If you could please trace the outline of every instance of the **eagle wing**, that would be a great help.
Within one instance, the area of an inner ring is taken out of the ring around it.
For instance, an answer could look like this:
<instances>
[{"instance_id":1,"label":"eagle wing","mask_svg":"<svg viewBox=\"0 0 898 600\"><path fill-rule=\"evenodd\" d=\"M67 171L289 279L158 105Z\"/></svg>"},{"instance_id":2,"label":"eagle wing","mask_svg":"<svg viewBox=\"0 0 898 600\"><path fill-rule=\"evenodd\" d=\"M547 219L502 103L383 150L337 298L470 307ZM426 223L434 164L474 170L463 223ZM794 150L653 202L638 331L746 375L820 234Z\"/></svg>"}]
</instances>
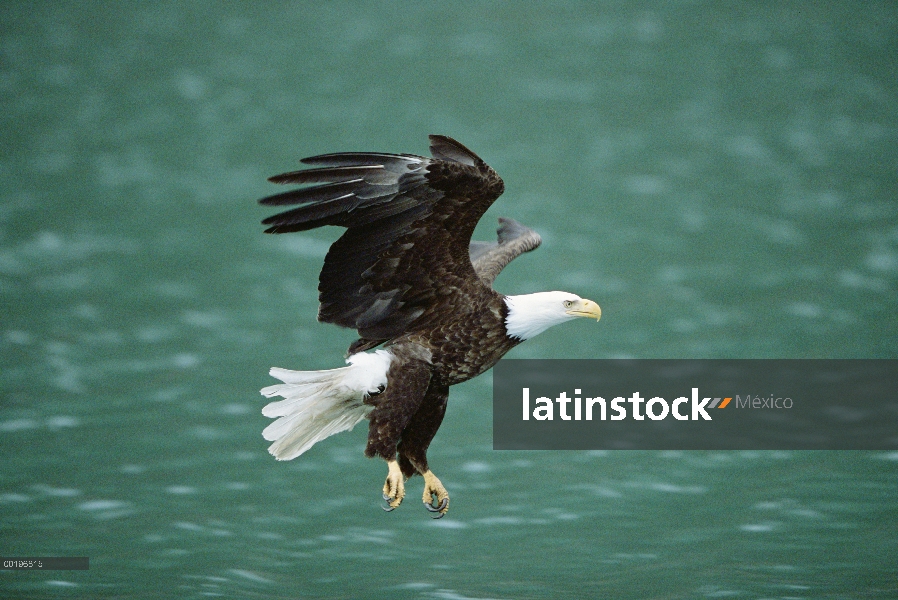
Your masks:
<instances>
[{"instance_id":1,"label":"eagle wing","mask_svg":"<svg viewBox=\"0 0 898 600\"><path fill-rule=\"evenodd\" d=\"M317 184L260 199L263 205L301 205L263 220L269 234L302 231L326 225L343 226L347 231L329 248L319 280L319 320L356 329L363 340L381 341L395 338L440 316L437 308L462 306L474 296L489 291L475 271L469 253L470 237L481 216L505 189L501 178L474 153L450 137L431 135L430 140L431 158L405 154L363 153L326 154L301 160L313 168L282 174L269 179L275 183Z\"/></svg>"},{"instance_id":2,"label":"eagle wing","mask_svg":"<svg viewBox=\"0 0 898 600\"><path fill-rule=\"evenodd\" d=\"M500 225L497 231L497 243L475 241L470 243L469 254L474 268L484 285L491 286L498 275L511 261L523 253L536 249L541 244L541 238L537 232L510 218L499 218Z\"/></svg>"}]
</instances>

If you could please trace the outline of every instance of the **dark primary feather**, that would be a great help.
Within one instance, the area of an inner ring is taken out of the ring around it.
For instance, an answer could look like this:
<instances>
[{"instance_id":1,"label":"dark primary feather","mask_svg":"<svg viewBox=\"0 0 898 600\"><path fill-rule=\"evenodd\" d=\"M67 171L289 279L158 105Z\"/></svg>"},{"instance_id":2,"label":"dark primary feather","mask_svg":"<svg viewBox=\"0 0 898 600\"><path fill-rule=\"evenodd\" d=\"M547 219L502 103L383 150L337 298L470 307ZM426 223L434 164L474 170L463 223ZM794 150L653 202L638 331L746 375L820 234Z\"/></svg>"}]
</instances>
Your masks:
<instances>
[{"instance_id":1,"label":"dark primary feather","mask_svg":"<svg viewBox=\"0 0 898 600\"><path fill-rule=\"evenodd\" d=\"M293 183L297 184L314 183L333 183L367 178L370 182L381 183L377 178L378 173L385 178L390 176L388 171L384 169L383 165L369 165L364 166L330 167L308 169L286 173L268 178L270 182L281 184ZM264 198L260 203L269 204Z\"/></svg>"},{"instance_id":2,"label":"dark primary feather","mask_svg":"<svg viewBox=\"0 0 898 600\"><path fill-rule=\"evenodd\" d=\"M336 178L334 182L312 187L298 189L269 196L260 200L259 204L274 206L315 203L319 203L351 195L363 180L361 177L342 181ZM262 224L272 224L282 215L277 215L264 220Z\"/></svg>"},{"instance_id":3,"label":"dark primary feather","mask_svg":"<svg viewBox=\"0 0 898 600\"><path fill-rule=\"evenodd\" d=\"M468 148L445 136L430 136L432 159L406 154L365 153L326 154L301 160L315 168L273 176L272 182L320 184L264 198L263 205L301 205L266 219L268 234L301 231L325 225L344 226L348 230L330 247L319 280L319 320L357 329L364 341L380 342L406 333L411 326L422 327L443 303L459 306L488 291L471 262L468 245L476 223L504 188L501 178ZM494 262L500 258L496 251L488 252Z\"/></svg>"},{"instance_id":4,"label":"dark primary feather","mask_svg":"<svg viewBox=\"0 0 898 600\"><path fill-rule=\"evenodd\" d=\"M267 205L281 205L300 204L304 206L266 218L262 223L271 226L265 233L283 233L306 230L326 225L359 226L380 218L391 211L376 210L377 206L390 202L402 192L408 192L425 182L425 158L411 156L354 153L324 155L303 159L303 162L332 166L287 173L270 178L277 183L321 183L311 187L303 188L263 198L260 203Z\"/></svg>"}]
</instances>

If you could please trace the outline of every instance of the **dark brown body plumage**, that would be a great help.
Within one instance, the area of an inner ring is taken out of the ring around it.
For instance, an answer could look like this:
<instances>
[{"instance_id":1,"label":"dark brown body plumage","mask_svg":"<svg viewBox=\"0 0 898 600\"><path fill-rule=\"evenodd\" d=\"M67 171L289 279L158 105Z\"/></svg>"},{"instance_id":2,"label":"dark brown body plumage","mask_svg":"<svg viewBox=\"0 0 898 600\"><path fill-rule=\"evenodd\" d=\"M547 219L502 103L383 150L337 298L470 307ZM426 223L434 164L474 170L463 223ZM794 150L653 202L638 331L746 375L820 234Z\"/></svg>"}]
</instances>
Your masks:
<instances>
[{"instance_id":1,"label":"dark brown body plumage","mask_svg":"<svg viewBox=\"0 0 898 600\"><path fill-rule=\"evenodd\" d=\"M313 168L272 177L274 183L320 184L264 198L263 205L302 205L264 220L270 234L301 231L326 225L346 226L346 232L330 247L319 280L319 320L358 330L359 338L349 347L350 354L384 345L394 357L387 374L387 387L365 401L372 406L366 455L398 460L405 476L427 472L426 451L444 417L449 387L486 371L520 341L505 334L506 306L502 296L491 288L496 276L513 258L540 245L538 234L510 219L500 219L497 243L470 242L477 221L504 190L503 181L485 162L455 140L442 136L430 136L432 159L411 155L352 153L324 155L302 160Z\"/></svg>"}]
</instances>

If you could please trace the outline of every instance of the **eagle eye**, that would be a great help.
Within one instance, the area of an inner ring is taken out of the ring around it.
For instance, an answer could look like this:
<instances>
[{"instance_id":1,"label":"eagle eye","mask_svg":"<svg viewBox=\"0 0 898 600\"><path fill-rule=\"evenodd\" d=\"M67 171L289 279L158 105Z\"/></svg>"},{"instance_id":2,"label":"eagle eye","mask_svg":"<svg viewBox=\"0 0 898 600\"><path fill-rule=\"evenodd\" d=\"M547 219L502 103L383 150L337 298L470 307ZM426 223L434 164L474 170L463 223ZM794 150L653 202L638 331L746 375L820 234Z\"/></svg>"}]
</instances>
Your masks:
<instances>
[{"instance_id":1,"label":"eagle eye","mask_svg":"<svg viewBox=\"0 0 898 600\"><path fill-rule=\"evenodd\" d=\"M563 305L565 308L569 308L573 305L573 301L569 300L565 300L564 302L563 300Z\"/></svg>"}]
</instances>

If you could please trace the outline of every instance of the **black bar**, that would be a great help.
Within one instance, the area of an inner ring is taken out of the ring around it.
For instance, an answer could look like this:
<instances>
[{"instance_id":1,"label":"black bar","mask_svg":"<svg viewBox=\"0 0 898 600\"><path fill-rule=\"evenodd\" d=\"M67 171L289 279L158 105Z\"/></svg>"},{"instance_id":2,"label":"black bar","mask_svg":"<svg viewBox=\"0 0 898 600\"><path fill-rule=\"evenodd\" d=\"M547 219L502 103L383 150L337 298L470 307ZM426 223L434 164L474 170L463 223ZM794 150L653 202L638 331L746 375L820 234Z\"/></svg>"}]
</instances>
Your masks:
<instances>
[{"instance_id":1,"label":"black bar","mask_svg":"<svg viewBox=\"0 0 898 600\"><path fill-rule=\"evenodd\" d=\"M494 408L493 441L496 450L581 450L614 449L673 450L898 450L898 359L762 359L524 360L504 359L497 364L493 373ZM621 413L611 404L618 401Z\"/></svg>"},{"instance_id":2,"label":"black bar","mask_svg":"<svg viewBox=\"0 0 898 600\"><path fill-rule=\"evenodd\" d=\"M0 557L0 570L89 570L89 557Z\"/></svg>"}]
</instances>

